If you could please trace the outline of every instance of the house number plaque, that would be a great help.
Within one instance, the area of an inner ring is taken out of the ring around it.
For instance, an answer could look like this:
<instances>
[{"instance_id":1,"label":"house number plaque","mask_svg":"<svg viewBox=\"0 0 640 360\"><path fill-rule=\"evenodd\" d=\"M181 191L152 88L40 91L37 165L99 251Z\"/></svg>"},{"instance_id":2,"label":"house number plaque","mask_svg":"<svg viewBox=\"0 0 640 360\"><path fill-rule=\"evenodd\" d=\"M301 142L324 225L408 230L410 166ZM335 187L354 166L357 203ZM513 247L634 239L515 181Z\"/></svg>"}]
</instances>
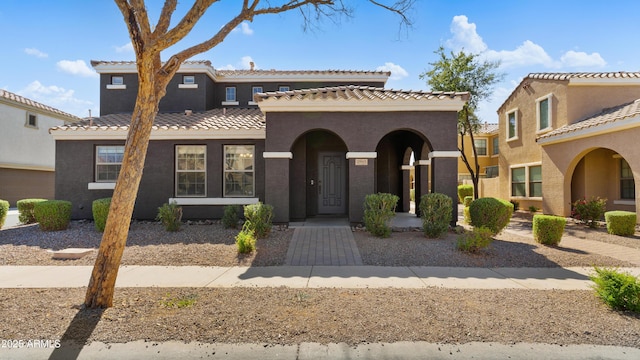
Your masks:
<instances>
[{"instance_id":1,"label":"house number plaque","mask_svg":"<svg viewBox=\"0 0 640 360\"><path fill-rule=\"evenodd\" d=\"M364 158L366 159L355 159L355 165L358 166L367 166L368 164L368 159Z\"/></svg>"}]
</instances>

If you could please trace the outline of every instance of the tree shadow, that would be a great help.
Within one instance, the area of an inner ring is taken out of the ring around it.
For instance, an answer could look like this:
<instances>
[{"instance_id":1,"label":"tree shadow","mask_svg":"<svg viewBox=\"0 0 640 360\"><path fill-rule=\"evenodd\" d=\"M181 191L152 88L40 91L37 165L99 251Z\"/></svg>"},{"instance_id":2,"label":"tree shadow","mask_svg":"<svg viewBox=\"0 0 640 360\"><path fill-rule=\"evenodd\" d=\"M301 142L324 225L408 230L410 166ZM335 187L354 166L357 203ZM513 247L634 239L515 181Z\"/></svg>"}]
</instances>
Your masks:
<instances>
[{"instance_id":1,"label":"tree shadow","mask_svg":"<svg viewBox=\"0 0 640 360\"><path fill-rule=\"evenodd\" d=\"M102 318L105 309L88 309L83 306L76 314L70 323L65 332L60 340L60 347L55 349L50 355L49 360L76 359L79 357L80 353L88 341L92 333Z\"/></svg>"}]
</instances>

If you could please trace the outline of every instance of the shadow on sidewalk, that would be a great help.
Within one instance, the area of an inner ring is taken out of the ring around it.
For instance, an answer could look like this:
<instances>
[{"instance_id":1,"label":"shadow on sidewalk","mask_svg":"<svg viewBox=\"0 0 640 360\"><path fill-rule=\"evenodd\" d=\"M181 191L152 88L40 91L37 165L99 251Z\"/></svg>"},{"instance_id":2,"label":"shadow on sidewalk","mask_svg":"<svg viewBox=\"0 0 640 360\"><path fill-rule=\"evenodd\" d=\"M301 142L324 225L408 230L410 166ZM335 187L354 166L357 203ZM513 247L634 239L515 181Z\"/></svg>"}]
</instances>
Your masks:
<instances>
[{"instance_id":1,"label":"shadow on sidewalk","mask_svg":"<svg viewBox=\"0 0 640 360\"><path fill-rule=\"evenodd\" d=\"M83 307L78 312L71 321L68 327L60 340L61 346L53 351L48 360L69 359L77 359L88 340L101 319L105 309L87 309Z\"/></svg>"}]
</instances>

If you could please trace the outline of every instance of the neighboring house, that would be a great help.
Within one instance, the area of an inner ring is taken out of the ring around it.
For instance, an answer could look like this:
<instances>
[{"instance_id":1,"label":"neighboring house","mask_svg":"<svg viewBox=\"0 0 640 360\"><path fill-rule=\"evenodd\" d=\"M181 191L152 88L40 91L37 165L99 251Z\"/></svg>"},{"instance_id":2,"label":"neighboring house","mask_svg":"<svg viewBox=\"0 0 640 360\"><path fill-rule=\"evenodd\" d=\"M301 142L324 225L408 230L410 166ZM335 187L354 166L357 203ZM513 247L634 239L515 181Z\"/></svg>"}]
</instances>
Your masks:
<instances>
[{"instance_id":1,"label":"neighboring house","mask_svg":"<svg viewBox=\"0 0 640 360\"><path fill-rule=\"evenodd\" d=\"M635 190L640 173L640 147L637 142L640 137L640 72L617 72L613 73L536 73L526 76L498 110L500 122L499 147L499 178L485 180L497 182L497 196L507 199L519 201L522 208L533 206L540 208L546 213L567 216L571 214L571 204L577 200L597 196L607 199L607 208L634 211L640 206L638 194Z\"/></svg>"},{"instance_id":2,"label":"neighboring house","mask_svg":"<svg viewBox=\"0 0 640 360\"><path fill-rule=\"evenodd\" d=\"M390 90L383 88L390 72L336 71L217 70L207 61L185 62L167 88L166 96L162 99L152 132L143 176L133 216L137 218L152 219L163 202L175 201L182 206L185 218L221 218L224 205L264 202L274 206L276 223L285 223L320 215L345 216L353 223L362 221L364 196L376 192L390 192L400 196L399 211L409 211L409 162L413 151L418 169L415 176L416 197L432 191L444 193L455 199L457 159L456 134L457 114L468 98L468 94ZM73 201L73 218L91 218L91 203L94 199L111 196L120 167L126 137L137 91L136 63L95 61L91 63L101 77L101 117L78 124L55 127L50 131L57 143L56 166L56 198Z\"/></svg>"},{"instance_id":3,"label":"neighboring house","mask_svg":"<svg viewBox=\"0 0 640 360\"><path fill-rule=\"evenodd\" d=\"M474 134L474 140L478 157L478 164L480 168L480 178L492 178L498 176L499 134L498 124L489 124L484 122ZM475 169L475 160L470 136L466 133L465 136L458 135L458 143L460 147L464 138L464 152L472 168ZM460 184L465 183L472 184L471 179L471 175L461 156L458 162L458 181Z\"/></svg>"},{"instance_id":4,"label":"neighboring house","mask_svg":"<svg viewBox=\"0 0 640 360\"><path fill-rule=\"evenodd\" d=\"M0 199L9 201L12 207L16 207L16 201L27 198L54 198L54 191L55 143L48 133L48 128L80 121L78 117L7 91L0 89L0 124L2 131L0 135Z\"/></svg>"}]
</instances>

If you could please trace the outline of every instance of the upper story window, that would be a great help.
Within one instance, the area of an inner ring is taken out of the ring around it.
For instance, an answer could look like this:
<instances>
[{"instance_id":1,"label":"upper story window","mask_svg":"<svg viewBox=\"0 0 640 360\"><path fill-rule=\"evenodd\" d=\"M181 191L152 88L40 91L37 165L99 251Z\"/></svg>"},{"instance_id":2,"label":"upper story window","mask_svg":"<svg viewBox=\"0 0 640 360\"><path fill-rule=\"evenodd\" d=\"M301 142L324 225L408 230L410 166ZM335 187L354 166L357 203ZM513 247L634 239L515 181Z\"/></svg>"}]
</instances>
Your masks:
<instances>
[{"instance_id":1,"label":"upper story window","mask_svg":"<svg viewBox=\"0 0 640 360\"><path fill-rule=\"evenodd\" d=\"M635 199L635 186L633 174L630 167L628 163L625 159L620 159L620 199L627 200L631 200Z\"/></svg>"},{"instance_id":2,"label":"upper story window","mask_svg":"<svg viewBox=\"0 0 640 360\"><path fill-rule=\"evenodd\" d=\"M178 145L176 148L176 197L202 197L206 196L206 145Z\"/></svg>"},{"instance_id":3,"label":"upper story window","mask_svg":"<svg viewBox=\"0 0 640 360\"><path fill-rule=\"evenodd\" d=\"M113 75L115 76L111 76L111 83L106 85L107 89L126 89L126 85L124 83L124 77L122 76L117 76Z\"/></svg>"},{"instance_id":4,"label":"upper story window","mask_svg":"<svg viewBox=\"0 0 640 360\"><path fill-rule=\"evenodd\" d=\"M492 155L498 155L499 153L499 138L500 137L496 136L492 138Z\"/></svg>"},{"instance_id":5,"label":"upper story window","mask_svg":"<svg viewBox=\"0 0 640 360\"><path fill-rule=\"evenodd\" d=\"M288 86L279 86L279 90L277 91L283 92L290 91L290 87Z\"/></svg>"},{"instance_id":6,"label":"upper story window","mask_svg":"<svg viewBox=\"0 0 640 360\"><path fill-rule=\"evenodd\" d=\"M487 154L487 139L474 139L474 143L476 150L477 155L480 156L486 156Z\"/></svg>"},{"instance_id":7,"label":"upper story window","mask_svg":"<svg viewBox=\"0 0 640 360\"><path fill-rule=\"evenodd\" d=\"M263 87L261 86L253 86L252 88L252 92L250 101L247 103L250 105L257 105L257 104L254 100L254 95L257 93L262 93L263 91Z\"/></svg>"},{"instance_id":8,"label":"upper story window","mask_svg":"<svg viewBox=\"0 0 640 360\"><path fill-rule=\"evenodd\" d=\"M536 127L537 132L540 132L552 129L552 93L536 100L537 129Z\"/></svg>"},{"instance_id":9,"label":"upper story window","mask_svg":"<svg viewBox=\"0 0 640 360\"><path fill-rule=\"evenodd\" d=\"M37 129L38 127L37 115L32 113L27 113L26 117L25 126L30 128L34 128Z\"/></svg>"},{"instance_id":10,"label":"upper story window","mask_svg":"<svg viewBox=\"0 0 640 360\"><path fill-rule=\"evenodd\" d=\"M183 84L195 84L195 76L193 75L184 75L183 78Z\"/></svg>"},{"instance_id":11,"label":"upper story window","mask_svg":"<svg viewBox=\"0 0 640 360\"><path fill-rule=\"evenodd\" d=\"M237 105L239 104L237 100L236 91L236 87L226 87L225 90L225 101L222 102L222 105Z\"/></svg>"},{"instance_id":12,"label":"upper story window","mask_svg":"<svg viewBox=\"0 0 640 360\"><path fill-rule=\"evenodd\" d=\"M506 116L507 141L515 140L518 139L518 115L517 117L518 110L516 109L506 113L508 114Z\"/></svg>"},{"instance_id":13,"label":"upper story window","mask_svg":"<svg viewBox=\"0 0 640 360\"><path fill-rule=\"evenodd\" d=\"M253 197L255 192L254 179L254 155L255 149L253 145L226 145L224 148L225 163L224 178L224 197Z\"/></svg>"},{"instance_id":14,"label":"upper story window","mask_svg":"<svg viewBox=\"0 0 640 360\"><path fill-rule=\"evenodd\" d=\"M115 146L111 145L104 145L100 146L96 146L96 165L95 182L114 182L117 180L121 167L124 151L124 146L119 145Z\"/></svg>"}]
</instances>

